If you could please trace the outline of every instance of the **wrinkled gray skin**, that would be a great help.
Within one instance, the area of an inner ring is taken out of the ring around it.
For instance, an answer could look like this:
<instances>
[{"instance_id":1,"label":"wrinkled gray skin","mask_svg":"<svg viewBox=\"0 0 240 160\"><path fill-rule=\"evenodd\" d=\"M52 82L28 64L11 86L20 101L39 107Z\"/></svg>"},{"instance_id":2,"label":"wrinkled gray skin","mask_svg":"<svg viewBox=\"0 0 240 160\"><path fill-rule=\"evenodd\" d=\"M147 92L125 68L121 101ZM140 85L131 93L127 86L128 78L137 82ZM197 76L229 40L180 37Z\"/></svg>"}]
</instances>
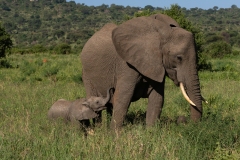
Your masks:
<instances>
[{"instance_id":1,"label":"wrinkled gray skin","mask_svg":"<svg viewBox=\"0 0 240 160\"><path fill-rule=\"evenodd\" d=\"M48 111L48 118L50 119L54 119L61 118L66 119L67 117L68 112L70 107L72 103L72 101L68 101L64 99L60 99L55 102L54 103Z\"/></svg>"},{"instance_id":2,"label":"wrinkled gray skin","mask_svg":"<svg viewBox=\"0 0 240 160\"><path fill-rule=\"evenodd\" d=\"M83 81L86 91L88 97L104 94L107 88L114 88L115 92L109 104L113 105L113 113L111 123L111 128L116 129L122 126L125 117L130 103L141 98L148 98L148 103L146 117L146 125L151 126L157 121L161 113L164 101L164 91L165 77L168 76L178 86L182 82L188 95L196 106L190 106L192 121L198 121L202 115L202 101L200 89L200 84L196 67L196 54L194 38L191 33L179 27L178 23L170 17L161 14L157 14L149 17L140 17L129 20L118 26L114 24L107 24L99 31L92 36L85 45L80 56L83 68Z\"/></svg>"},{"instance_id":3,"label":"wrinkled gray skin","mask_svg":"<svg viewBox=\"0 0 240 160\"><path fill-rule=\"evenodd\" d=\"M48 118L51 119L63 118L64 119L69 120L72 122L90 119L97 117L98 115L96 112L106 109L105 104L109 101L110 97L110 89L107 93L107 97L106 98L93 96L87 99L85 98L81 98L74 101L69 101L62 99L57 100L48 111Z\"/></svg>"}]
</instances>

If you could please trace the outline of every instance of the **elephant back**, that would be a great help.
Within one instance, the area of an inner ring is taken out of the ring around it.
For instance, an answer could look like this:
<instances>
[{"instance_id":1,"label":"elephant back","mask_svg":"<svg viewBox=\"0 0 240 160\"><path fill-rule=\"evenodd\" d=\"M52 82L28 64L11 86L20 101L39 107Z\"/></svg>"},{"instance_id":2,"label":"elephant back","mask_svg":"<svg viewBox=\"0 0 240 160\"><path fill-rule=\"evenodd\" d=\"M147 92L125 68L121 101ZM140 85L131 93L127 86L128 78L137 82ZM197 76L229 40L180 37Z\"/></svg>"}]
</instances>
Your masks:
<instances>
[{"instance_id":1,"label":"elephant back","mask_svg":"<svg viewBox=\"0 0 240 160\"><path fill-rule=\"evenodd\" d=\"M114 77L113 76L115 71L114 70L117 60L118 56L115 48L112 41L112 30L116 28L118 26L112 23L107 23L109 24L104 25L102 29L96 32L86 43L80 55L80 59L82 64L83 74L83 80L87 95L86 97L88 98L91 96L99 96L101 95L106 96L106 88L109 88L113 87L114 83ZM98 85L96 84L101 84L102 85Z\"/></svg>"},{"instance_id":2,"label":"elephant back","mask_svg":"<svg viewBox=\"0 0 240 160\"><path fill-rule=\"evenodd\" d=\"M48 112L48 118L50 119L65 118L66 118L70 105L71 107L72 102L71 101L63 100L65 99L60 99L55 102L54 103L51 107Z\"/></svg>"},{"instance_id":3,"label":"elephant back","mask_svg":"<svg viewBox=\"0 0 240 160\"><path fill-rule=\"evenodd\" d=\"M149 16L149 17L160 21L165 23L165 24L169 26L171 24L177 26L175 27L180 27L180 25L172 18L166 15L162 14L156 14Z\"/></svg>"},{"instance_id":4,"label":"elephant back","mask_svg":"<svg viewBox=\"0 0 240 160\"><path fill-rule=\"evenodd\" d=\"M93 54L97 53L100 54L109 53L107 52L108 47L105 46L108 45L109 45L109 47L112 40L112 30L116 28L118 26L112 23L107 23L109 24L104 25L102 29L101 29L95 33L94 34L86 43L83 48L81 53L80 57L84 62L84 59L91 55L92 57L91 53ZM92 58L94 58L93 56ZM104 46L106 47L103 47Z\"/></svg>"}]
</instances>

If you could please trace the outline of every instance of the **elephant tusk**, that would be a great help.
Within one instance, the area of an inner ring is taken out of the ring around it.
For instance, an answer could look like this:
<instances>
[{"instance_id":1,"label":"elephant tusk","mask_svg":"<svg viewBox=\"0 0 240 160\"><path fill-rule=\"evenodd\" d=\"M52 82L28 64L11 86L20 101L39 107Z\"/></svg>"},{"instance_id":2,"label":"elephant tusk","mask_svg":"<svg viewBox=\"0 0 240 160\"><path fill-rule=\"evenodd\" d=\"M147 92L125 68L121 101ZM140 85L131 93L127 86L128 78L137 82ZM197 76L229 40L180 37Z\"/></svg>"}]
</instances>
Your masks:
<instances>
[{"instance_id":1,"label":"elephant tusk","mask_svg":"<svg viewBox=\"0 0 240 160\"><path fill-rule=\"evenodd\" d=\"M184 97L191 105L196 106L190 99L187 94L185 90L182 82L180 82L180 88Z\"/></svg>"},{"instance_id":2,"label":"elephant tusk","mask_svg":"<svg viewBox=\"0 0 240 160\"><path fill-rule=\"evenodd\" d=\"M203 101L207 104L209 103L207 102L209 101L205 100L206 99L202 97L202 101Z\"/></svg>"}]
</instances>

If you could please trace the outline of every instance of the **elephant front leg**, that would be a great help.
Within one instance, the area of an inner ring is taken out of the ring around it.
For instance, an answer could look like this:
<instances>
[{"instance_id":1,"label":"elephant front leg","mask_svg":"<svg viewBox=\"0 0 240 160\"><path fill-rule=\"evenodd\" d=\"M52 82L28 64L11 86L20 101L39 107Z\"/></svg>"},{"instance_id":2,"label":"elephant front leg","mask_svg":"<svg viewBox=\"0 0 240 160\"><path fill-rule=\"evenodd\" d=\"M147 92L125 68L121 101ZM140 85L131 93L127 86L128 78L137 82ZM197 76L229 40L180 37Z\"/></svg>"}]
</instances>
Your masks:
<instances>
[{"instance_id":1,"label":"elephant front leg","mask_svg":"<svg viewBox=\"0 0 240 160\"><path fill-rule=\"evenodd\" d=\"M150 94L148 98L148 104L146 116L146 125L149 126L153 126L159 118L161 113L164 102L164 81L161 83L156 84L156 82L152 83L153 89Z\"/></svg>"},{"instance_id":2,"label":"elephant front leg","mask_svg":"<svg viewBox=\"0 0 240 160\"><path fill-rule=\"evenodd\" d=\"M111 126L110 124L111 129L118 129L122 126L128 110L129 106L131 102L132 96L133 96L135 87L137 83L140 79L140 76L135 73L132 73L131 77L122 77L122 79L118 81L114 94L113 99L113 113L111 121Z\"/></svg>"},{"instance_id":3,"label":"elephant front leg","mask_svg":"<svg viewBox=\"0 0 240 160\"><path fill-rule=\"evenodd\" d=\"M134 88L131 88L127 90L125 90L121 88L117 89L117 87L114 94L113 107L113 113L111 121L111 126L110 124L111 129L115 129L114 130L119 128L122 127L124 119L125 119L127 113L131 100L134 90Z\"/></svg>"}]
</instances>

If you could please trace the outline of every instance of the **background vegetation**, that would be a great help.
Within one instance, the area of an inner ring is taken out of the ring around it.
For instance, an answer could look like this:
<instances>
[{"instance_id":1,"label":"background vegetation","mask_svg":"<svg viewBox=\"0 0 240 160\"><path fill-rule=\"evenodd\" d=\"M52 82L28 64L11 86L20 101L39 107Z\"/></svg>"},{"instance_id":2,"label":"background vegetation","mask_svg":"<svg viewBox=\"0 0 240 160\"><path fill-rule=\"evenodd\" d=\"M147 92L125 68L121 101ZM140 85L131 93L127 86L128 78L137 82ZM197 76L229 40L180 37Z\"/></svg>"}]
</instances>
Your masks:
<instances>
[{"instance_id":1,"label":"background vegetation","mask_svg":"<svg viewBox=\"0 0 240 160\"><path fill-rule=\"evenodd\" d=\"M239 124L240 118L239 77L240 67L240 56L228 57L229 58L210 60L214 67L214 71L203 71L199 72L203 96L208 100L209 104L203 104L204 112L202 122L197 124L190 122L184 125L176 125L177 116L182 115L189 117L189 105L182 96L179 88L175 86L171 80L167 79L166 84L166 92L164 109L160 120L154 127L145 129L145 114L147 103L147 99L143 99L131 104L124 127L120 133L115 133L107 128L107 120L105 111L102 125L93 128L93 135L85 136L83 131L78 126L74 126L67 124L60 120L55 122L48 121L47 116L47 112L50 107L56 100L61 98L73 100L79 97L85 97L85 91L81 79L81 65L79 61L79 55L74 54L62 55L57 55L49 53L42 53L40 54L29 54L25 55L15 54L9 56L12 68L2 68L0 71L0 129L0 159L109 159L182 159L186 160L201 159L230 159L237 160L240 156L240 129Z\"/></svg>"},{"instance_id":2,"label":"background vegetation","mask_svg":"<svg viewBox=\"0 0 240 160\"><path fill-rule=\"evenodd\" d=\"M155 7L148 5L143 8L115 5L87 6L83 4L77 4L73 1L67 2L63 0L46 0L30 2L29 0L0 0L0 21L2 25L0 29L0 40L10 36L13 41L0 41L0 47L7 42L11 42L8 48L13 45L11 52L0 52L5 57L1 59L0 70L0 159L182 159L186 160L201 159L231 159L236 160L240 158L240 105L239 91L240 71L239 36L240 10L235 4L229 8L219 8L215 6L207 10L199 8L186 9L174 4L170 9ZM184 125L176 124L177 116L182 115L189 117L189 107L178 89L168 78L166 82L166 95L164 108L160 121L152 128L145 129L145 113L148 99L143 99L131 104L124 126L120 134L108 129L108 119L104 111L103 123L92 129L92 134L87 135L77 126L73 126L60 120L55 122L47 121L47 112L49 108L56 100L61 98L73 100L79 97L85 97L85 92L82 82L81 64L79 60L79 54L87 39L106 23L111 22L119 24L131 18L144 15L148 15L159 12L174 17L182 27L194 33L198 50L201 88L203 96L208 100L209 104L203 104L204 112L202 122L196 124L189 121Z\"/></svg>"},{"instance_id":3,"label":"background vegetation","mask_svg":"<svg viewBox=\"0 0 240 160\"><path fill-rule=\"evenodd\" d=\"M70 45L73 52L79 53L85 43L91 35L105 24L109 22L120 23L133 16L146 10L150 12L164 12L169 15L166 10L166 8L155 7L148 5L143 8L117 5L116 4L96 6L90 6L72 1L68 2L65 0L43 0L39 1L21 0L0 0L0 21L8 33L11 34L15 47L19 49L13 51L22 53L27 52L36 52L40 51L28 48L44 48L48 50L53 50L58 45L62 43ZM193 25L196 29L200 29L204 35L204 39L206 46L210 45L212 43L226 43L232 47L239 47L240 43L239 25L240 23L239 17L240 13L240 8L233 4L230 8L219 8L216 6L207 10L199 8L193 8L189 9L178 7L178 8ZM178 17L179 21L186 20L170 13L171 16L176 19ZM189 27L189 23L185 23L185 27Z\"/></svg>"}]
</instances>

